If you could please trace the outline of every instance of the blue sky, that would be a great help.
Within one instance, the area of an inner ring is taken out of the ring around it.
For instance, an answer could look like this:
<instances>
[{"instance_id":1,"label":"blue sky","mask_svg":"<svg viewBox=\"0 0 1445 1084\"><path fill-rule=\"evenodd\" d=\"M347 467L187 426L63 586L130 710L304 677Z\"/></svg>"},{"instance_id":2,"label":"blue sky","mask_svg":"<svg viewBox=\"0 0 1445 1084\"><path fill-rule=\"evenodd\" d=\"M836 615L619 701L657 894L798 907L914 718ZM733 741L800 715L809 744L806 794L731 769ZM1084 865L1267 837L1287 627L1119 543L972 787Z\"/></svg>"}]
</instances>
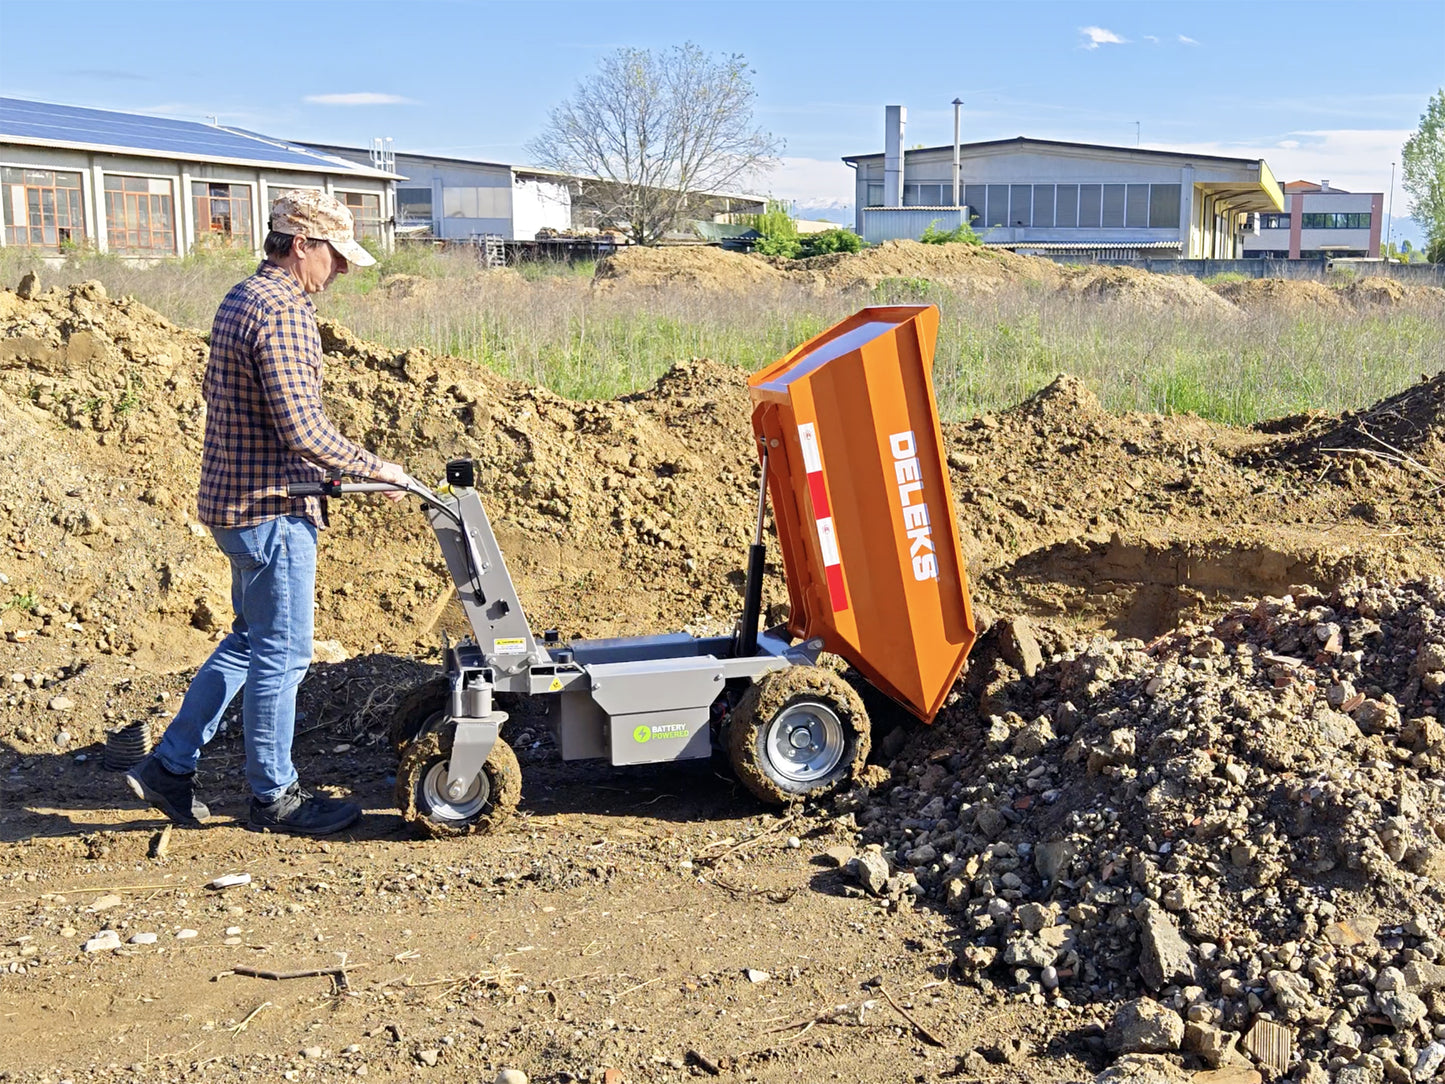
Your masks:
<instances>
[{"instance_id":1,"label":"blue sky","mask_svg":"<svg viewBox=\"0 0 1445 1084\"><path fill-rule=\"evenodd\" d=\"M0 0L0 95L219 121L301 141L365 144L374 136L392 136L398 149L521 163L548 113L606 53L625 46L661 48L691 40L708 51L744 54L754 69L759 123L786 142L781 165L755 187L842 218L852 199L851 174L839 156L881 150L884 104L908 106L908 145L951 142L953 97L964 98L964 140L1028 136L1134 145L1265 158L1280 179L1327 179L1348 190L1388 190L1391 163L1445 74L1445 1L1429 0L1359 2L951 3L750 2L506 3L352 0L107 2ZM1417 237L1396 172L1395 237Z\"/></svg>"}]
</instances>

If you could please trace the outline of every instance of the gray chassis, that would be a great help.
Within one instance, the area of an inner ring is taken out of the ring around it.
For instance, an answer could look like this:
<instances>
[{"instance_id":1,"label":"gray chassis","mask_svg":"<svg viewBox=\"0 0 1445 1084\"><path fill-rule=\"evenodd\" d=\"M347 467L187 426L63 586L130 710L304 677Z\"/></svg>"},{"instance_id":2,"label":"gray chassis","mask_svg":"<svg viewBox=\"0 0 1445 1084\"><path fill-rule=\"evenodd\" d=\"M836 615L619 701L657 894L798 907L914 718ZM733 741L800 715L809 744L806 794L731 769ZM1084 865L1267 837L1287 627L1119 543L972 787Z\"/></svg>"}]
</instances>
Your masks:
<instances>
[{"instance_id":1,"label":"gray chassis","mask_svg":"<svg viewBox=\"0 0 1445 1084\"><path fill-rule=\"evenodd\" d=\"M422 500L473 635L446 649L446 665L450 691L446 722L456 725L444 790L450 798L465 794L481 772L508 714L493 707L493 692L547 697L549 724L563 760L603 759L616 766L705 758L713 753L713 723L747 686L770 672L816 663L823 642L815 639L793 645L781 627L758 633L756 653L739 654L740 636L697 637L685 633L562 642L551 636L539 643L531 630L481 499L473 487L448 485L435 492L409 479L405 485L333 482L291 486L291 494L335 495L402 490Z\"/></svg>"}]
</instances>

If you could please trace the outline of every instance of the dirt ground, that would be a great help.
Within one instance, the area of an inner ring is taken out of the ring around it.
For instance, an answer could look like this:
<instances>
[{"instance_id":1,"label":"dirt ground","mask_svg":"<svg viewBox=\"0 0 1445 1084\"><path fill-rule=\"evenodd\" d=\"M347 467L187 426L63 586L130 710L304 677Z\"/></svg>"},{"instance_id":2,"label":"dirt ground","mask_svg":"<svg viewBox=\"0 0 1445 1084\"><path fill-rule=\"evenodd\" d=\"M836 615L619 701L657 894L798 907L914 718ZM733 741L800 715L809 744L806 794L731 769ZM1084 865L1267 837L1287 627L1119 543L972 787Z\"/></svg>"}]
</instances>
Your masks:
<instances>
[{"instance_id":1,"label":"dirt ground","mask_svg":"<svg viewBox=\"0 0 1445 1084\"><path fill-rule=\"evenodd\" d=\"M202 790L219 817L203 830L168 834L101 763L106 732L138 718L161 727L229 617L225 567L194 515L205 339L92 284L25 297L0 291L0 791L0 1081L249 1079L489 1080L504 1067L541 1081L1023 1080L1226 1079L1196 1050L1133 1069L1115 1041L1121 1004L1137 993L1191 1020L1245 1029L1263 1011L1296 1027L1290 1079L1411 1068L1445 1029L1445 1005L1426 1000L1409 1026L1389 1026L1368 987L1350 1036L1284 1011L1285 995L1263 983L1229 1005L1228 968L1200 965L1196 983L1145 988L1134 974L1138 941L1095 949L1081 918L1077 961L1004 974L989 900L1055 899L1078 907L1160 840L1129 835L1063 889L1008 881L1020 859L1058 836L1058 826L1028 821L1025 782L1097 769L1126 790L1073 798L1127 811L1140 796L1090 731L1063 732L1080 705L1161 742L1131 682L1167 650L1289 655L1293 625L1231 635L1228 616L1289 594L1315 624L1360 622L1360 585L1428 584L1445 572L1445 375L1351 416L1289 418L1238 431L1189 417L1112 416L1068 376L1012 410L946 428L956 508L984 637L940 724L927 731L874 704L875 785L819 806L776 815L760 808L719 763L637 771L558 763L542 718L521 714L506 725L523 767L522 814L496 835L416 842L392 807L388 709L435 666L440 633L460 627L434 540L417 510L364 500L337 506L320 551L317 663L303 688L297 759L303 778L360 799L368 813L359 828L323 844L246 832L241 742L232 724L202 760ZM384 351L327 326L328 411L345 431L428 479L454 454L477 456L482 490L533 625L573 636L728 628L738 610L755 487L743 374L702 360L679 365L650 390L615 402L574 403L423 351ZM1360 798L1444 836L1432 670L1414 671L1354 681L1395 716L1341 751L1341 779L1395 758L1418 789ZM1444 958L1439 880L1364 870L1357 884L1323 880L1286 862L1291 897L1334 899L1384 920L1382 946L1368 974ZM1242 763L1290 766L1310 751L1303 731L1286 750L1263 724L1230 736ZM878 268L808 268L823 288L916 270L883 245ZM856 861L872 843L905 881L880 894L861 888ZM1025 258L988 253L980 289L1039 273ZM1218 907L1240 913L1278 887L1223 879ZM1132 277L1058 273L1052 289L1133 290ZM1435 610L1400 628L1401 650L1429 655ZM1336 304L1404 304L1410 297L1360 285ZM1325 654L1305 699L1348 679ZM1210 300L1161 300L1232 307L1244 297L1181 280ZM1344 978L1316 991L1328 1008L1357 996ZM274 980L235 973L239 968L332 973ZM777 617L787 594L775 573L764 599ZM1089 699L1062 697L1087 661ZM1101 668L1089 642L1137 661ZM1244 724L1276 709L1235 698ZM205 887L231 872L251 875L240 888ZM1219 1020L1192 1008L1220 998ZM1007 809L1000 828L982 805Z\"/></svg>"}]
</instances>

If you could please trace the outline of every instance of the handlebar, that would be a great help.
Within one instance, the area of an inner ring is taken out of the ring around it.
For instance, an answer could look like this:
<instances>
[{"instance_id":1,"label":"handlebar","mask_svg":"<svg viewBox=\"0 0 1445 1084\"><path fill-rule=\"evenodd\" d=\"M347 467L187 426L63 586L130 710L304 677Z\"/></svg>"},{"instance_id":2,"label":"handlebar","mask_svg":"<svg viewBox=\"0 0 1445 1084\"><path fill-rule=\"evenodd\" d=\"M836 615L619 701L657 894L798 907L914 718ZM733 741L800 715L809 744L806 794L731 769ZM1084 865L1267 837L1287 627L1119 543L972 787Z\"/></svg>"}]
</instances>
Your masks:
<instances>
[{"instance_id":1,"label":"handlebar","mask_svg":"<svg viewBox=\"0 0 1445 1084\"><path fill-rule=\"evenodd\" d=\"M351 494L401 492L408 493L434 506L442 503L437 495L408 476L401 484L373 481L344 482L335 478L312 482L289 483L286 488L288 497L337 497Z\"/></svg>"}]
</instances>

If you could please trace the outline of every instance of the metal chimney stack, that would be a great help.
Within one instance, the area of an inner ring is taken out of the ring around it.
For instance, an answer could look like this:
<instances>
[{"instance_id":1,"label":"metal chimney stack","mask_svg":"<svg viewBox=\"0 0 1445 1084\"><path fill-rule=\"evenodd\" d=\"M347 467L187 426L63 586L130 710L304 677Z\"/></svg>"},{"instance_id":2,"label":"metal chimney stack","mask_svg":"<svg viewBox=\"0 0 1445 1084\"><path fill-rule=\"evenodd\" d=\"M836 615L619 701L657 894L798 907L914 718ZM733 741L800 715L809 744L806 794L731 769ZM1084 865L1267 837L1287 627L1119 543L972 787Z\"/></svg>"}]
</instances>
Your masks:
<instances>
[{"instance_id":1,"label":"metal chimney stack","mask_svg":"<svg viewBox=\"0 0 1445 1084\"><path fill-rule=\"evenodd\" d=\"M904 169L904 131L906 123L906 106L887 106L885 124L884 206L901 207L903 203Z\"/></svg>"}]
</instances>

